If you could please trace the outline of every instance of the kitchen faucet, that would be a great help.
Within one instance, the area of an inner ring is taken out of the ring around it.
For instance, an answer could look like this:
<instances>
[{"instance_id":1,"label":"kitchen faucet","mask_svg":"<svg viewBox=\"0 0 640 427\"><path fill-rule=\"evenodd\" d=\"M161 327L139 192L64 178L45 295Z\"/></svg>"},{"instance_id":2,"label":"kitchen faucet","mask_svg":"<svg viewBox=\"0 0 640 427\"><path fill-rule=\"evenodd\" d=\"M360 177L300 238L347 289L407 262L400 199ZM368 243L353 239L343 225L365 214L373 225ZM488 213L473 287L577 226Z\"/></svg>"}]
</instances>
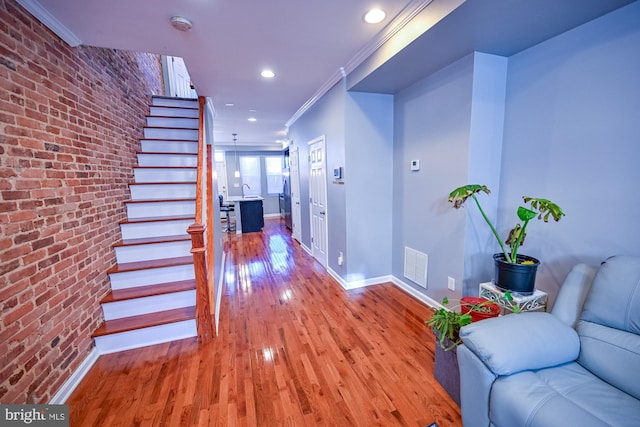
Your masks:
<instances>
[{"instance_id":1,"label":"kitchen faucet","mask_svg":"<svg viewBox=\"0 0 640 427\"><path fill-rule=\"evenodd\" d=\"M244 188L246 185L247 189L251 190L249 189L251 189L249 185L245 183L243 183L242 190L242 196L245 197L244 190Z\"/></svg>"}]
</instances>

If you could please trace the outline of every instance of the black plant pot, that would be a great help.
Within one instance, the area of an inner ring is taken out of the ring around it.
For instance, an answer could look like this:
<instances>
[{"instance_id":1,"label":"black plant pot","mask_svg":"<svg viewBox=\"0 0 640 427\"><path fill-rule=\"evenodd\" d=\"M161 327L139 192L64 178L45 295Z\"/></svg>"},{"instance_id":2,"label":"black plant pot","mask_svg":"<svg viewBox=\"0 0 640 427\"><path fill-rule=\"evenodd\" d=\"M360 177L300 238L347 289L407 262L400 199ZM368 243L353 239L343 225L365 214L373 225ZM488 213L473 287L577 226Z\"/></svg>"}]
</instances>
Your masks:
<instances>
[{"instance_id":1,"label":"black plant pot","mask_svg":"<svg viewBox=\"0 0 640 427\"><path fill-rule=\"evenodd\" d=\"M498 253L493 256L495 263L495 285L502 290L507 290L524 295L532 295L535 289L535 279L538 266L540 262L535 258L524 255L517 255L517 263L513 264L506 261L503 253ZM534 264L522 264L523 261L532 261Z\"/></svg>"}]
</instances>

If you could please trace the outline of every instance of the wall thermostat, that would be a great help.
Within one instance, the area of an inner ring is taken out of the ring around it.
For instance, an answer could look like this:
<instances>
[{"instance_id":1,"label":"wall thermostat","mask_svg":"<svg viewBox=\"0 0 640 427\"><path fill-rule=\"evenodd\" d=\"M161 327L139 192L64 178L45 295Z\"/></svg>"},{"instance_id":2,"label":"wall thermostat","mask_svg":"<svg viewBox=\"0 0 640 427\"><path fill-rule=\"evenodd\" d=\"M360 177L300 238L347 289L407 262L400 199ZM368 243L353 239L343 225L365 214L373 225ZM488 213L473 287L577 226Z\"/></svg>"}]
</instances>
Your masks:
<instances>
[{"instance_id":1,"label":"wall thermostat","mask_svg":"<svg viewBox=\"0 0 640 427\"><path fill-rule=\"evenodd\" d=\"M420 161L418 160L412 160L410 166L411 171L419 171L420 169Z\"/></svg>"},{"instance_id":2,"label":"wall thermostat","mask_svg":"<svg viewBox=\"0 0 640 427\"><path fill-rule=\"evenodd\" d=\"M333 175L334 179L342 179L342 167L338 167L333 170Z\"/></svg>"}]
</instances>

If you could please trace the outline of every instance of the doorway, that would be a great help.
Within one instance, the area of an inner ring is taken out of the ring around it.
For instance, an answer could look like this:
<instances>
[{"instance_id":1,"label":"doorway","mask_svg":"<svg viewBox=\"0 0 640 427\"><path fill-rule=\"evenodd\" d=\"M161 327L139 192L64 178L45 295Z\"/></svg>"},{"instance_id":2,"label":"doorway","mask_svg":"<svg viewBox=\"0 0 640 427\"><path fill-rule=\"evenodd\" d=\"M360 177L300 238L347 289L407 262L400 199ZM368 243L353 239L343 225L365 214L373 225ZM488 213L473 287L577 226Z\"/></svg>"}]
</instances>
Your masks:
<instances>
[{"instance_id":1,"label":"doorway","mask_svg":"<svg viewBox=\"0 0 640 427\"><path fill-rule=\"evenodd\" d=\"M292 226L292 237L301 243L301 216L300 193L299 170L299 154L298 147L292 147L290 150L290 174L291 196Z\"/></svg>"},{"instance_id":2,"label":"doorway","mask_svg":"<svg viewBox=\"0 0 640 427\"><path fill-rule=\"evenodd\" d=\"M322 136L309 142L309 181L311 232L311 242L312 256L320 262L325 268L327 265L327 243L328 239L327 232L327 205L326 201L327 197L326 171L325 152L325 137Z\"/></svg>"}]
</instances>

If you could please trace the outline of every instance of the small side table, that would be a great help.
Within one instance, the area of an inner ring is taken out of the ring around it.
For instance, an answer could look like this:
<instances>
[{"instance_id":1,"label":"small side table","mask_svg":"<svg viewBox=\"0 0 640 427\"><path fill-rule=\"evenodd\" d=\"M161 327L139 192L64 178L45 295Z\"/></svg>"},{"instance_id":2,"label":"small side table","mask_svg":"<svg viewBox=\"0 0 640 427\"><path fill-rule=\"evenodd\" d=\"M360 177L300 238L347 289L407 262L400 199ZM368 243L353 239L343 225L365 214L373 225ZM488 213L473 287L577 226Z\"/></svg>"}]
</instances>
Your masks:
<instances>
[{"instance_id":1,"label":"small side table","mask_svg":"<svg viewBox=\"0 0 640 427\"><path fill-rule=\"evenodd\" d=\"M507 301L504 297L504 292L496 287L496 285L492 282L480 283L479 296L495 302L506 310L508 310L510 306L518 306L521 312L530 311L535 311L539 310L546 311L548 295L547 293L536 289L532 295L522 295L518 293L512 292L513 301Z\"/></svg>"}]
</instances>

